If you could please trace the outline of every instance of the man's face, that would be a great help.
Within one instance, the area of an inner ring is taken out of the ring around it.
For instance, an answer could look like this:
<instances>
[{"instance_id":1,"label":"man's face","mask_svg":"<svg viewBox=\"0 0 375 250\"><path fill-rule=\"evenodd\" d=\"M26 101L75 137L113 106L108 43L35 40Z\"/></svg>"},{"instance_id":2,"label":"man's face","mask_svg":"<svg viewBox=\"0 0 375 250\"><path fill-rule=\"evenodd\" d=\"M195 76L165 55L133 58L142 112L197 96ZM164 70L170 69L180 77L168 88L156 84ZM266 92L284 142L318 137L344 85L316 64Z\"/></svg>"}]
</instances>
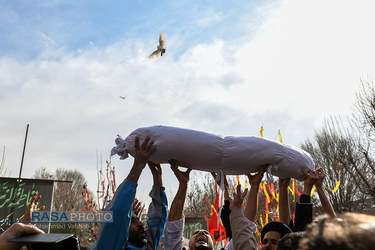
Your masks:
<instances>
[{"instance_id":1,"label":"man's face","mask_svg":"<svg viewBox=\"0 0 375 250\"><path fill-rule=\"evenodd\" d=\"M140 247L141 247L147 244L144 227L143 223L140 221L138 217L133 214L131 219L131 223L129 229L129 237L128 241L135 246Z\"/></svg>"},{"instance_id":2,"label":"man's face","mask_svg":"<svg viewBox=\"0 0 375 250\"><path fill-rule=\"evenodd\" d=\"M211 236L209 232L205 230L199 230L195 232L194 232L191 238L190 237L189 246L190 250L194 250L203 249L212 250L213 248L213 241Z\"/></svg>"},{"instance_id":3,"label":"man's face","mask_svg":"<svg viewBox=\"0 0 375 250\"><path fill-rule=\"evenodd\" d=\"M263 239L262 242L262 250L276 250L277 248L278 241L280 240L281 236L282 235L278 232L274 231L270 231L265 234Z\"/></svg>"},{"instance_id":4,"label":"man's face","mask_svg":"<svg viewBox=\"0 0 375 250\"><path fill-rule=\"evenodd\" d=\"M189 240L188 239L184 239L183 246L182 245L182 250L189 250Z\"/></svg>"}]
</instances>

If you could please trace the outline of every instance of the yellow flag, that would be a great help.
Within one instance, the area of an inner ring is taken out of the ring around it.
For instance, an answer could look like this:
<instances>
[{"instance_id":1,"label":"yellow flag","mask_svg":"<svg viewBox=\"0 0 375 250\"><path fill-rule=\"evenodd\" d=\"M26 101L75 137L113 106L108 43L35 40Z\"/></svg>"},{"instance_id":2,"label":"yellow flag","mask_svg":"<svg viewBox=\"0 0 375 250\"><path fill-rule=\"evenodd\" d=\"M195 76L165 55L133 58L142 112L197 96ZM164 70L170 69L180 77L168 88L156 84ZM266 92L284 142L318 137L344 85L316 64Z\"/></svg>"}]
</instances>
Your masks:
<instances>
[{"instance_id":1,"label":"yellow flag","mask_svg":"<svg viewBox=\"0 0 375 250\"><path fill-rule=\"evenodd\" d=\"M268 193L266 189L266 185L265 187L266 183L267 182L263 182L263 189L266 197L267 203L270 203L271 200Z\"/></svg>"},{"instance_id":2,"label":"yellow flag","mask_svg":"<svg viewBox=\"0 0 375 250\"><path fill-rule=\"evenodd\" d=\"M217 212L214 206L212 205L211 204L212 211L216 213L214 214L217 214Z\"/></svg>"},{"instance_id":3,"label":"yellow flag","mask_svg":"<svg viewBox=\"0 0 375 250\"><path fill-rule=\"evenodd\" d=\"M279 139L280 143L283 143L282 137L279 129L278 131Z\"/></svg>"},{"instance_id":4,"label":"yellow flag","mask_svg":"<svg viewBox=\"0 0 375 250\"><path fill-rule=\"evenodd\" d=\"M279 213L279 204L278 204L276 210L277 208L277 217L280 218ZM278 197L280 196L278 195L277 195ZM278 200L276 201L278 202Z\"/></svg>"},{"instance_id":5,"label":"yellow flag","mask_svg":"<svg viewBox=\"0 0 375 250\"><path fill-rule=\"evenodd\" d=\"M296 186L292 185L292 189L289 185L288 188L288 190L292 193L293 197L293 202L295 202L295 187Z\"/></svg>"},{"instance_id":6,"label":"yellow flag","mask_svg":"<svg viewBox=\"0 0 375 250\"><path fill-rule=\"evenodd\" d=\"M277 200L276 196L274 191L272 189L272 194L273 198Z\"/></svg>"},{"instance_id":7,"label":"yellow flag","mask_svg":"<svg viewBox=\"0 0 375 250\"><path fill-rule=\"evenodd\" d=\"M256 232L259 237L261 236L261 234L257 228Z\"/></svg>"},{"instance_id":8,"label":"yellow flag","mask_svg":"<svg viewBox=\"0 0 375 250\"><path fill-rule=\"evenodd\" d=\"M337 183L335 187L332 191L333 194L336 192L340 185L340 181L337 181Z\"/></svg>"},{"instance_id":9,"label":"yellow flag","mask_svg":"<svg viewBox=\"0 0 375 250\"><path fill-rule=\"evenodd\" d=\"M315 190L315 186L312 187L314 188L312 188L310 196L312 196Z\"/></svg>"}]
</instances>

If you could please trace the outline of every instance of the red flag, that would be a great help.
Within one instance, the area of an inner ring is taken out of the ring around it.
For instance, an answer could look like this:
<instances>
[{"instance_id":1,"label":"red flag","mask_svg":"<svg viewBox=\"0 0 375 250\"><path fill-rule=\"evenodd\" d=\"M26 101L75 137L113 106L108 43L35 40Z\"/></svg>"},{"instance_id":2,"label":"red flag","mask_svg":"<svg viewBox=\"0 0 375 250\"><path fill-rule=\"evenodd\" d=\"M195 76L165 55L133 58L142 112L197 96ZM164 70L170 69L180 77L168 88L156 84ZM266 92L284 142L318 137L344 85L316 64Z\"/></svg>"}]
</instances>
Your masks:
<instances>
[{"instance_id":1,"label":"red flag","mask_svg":"<svg viewBox=\"0 0 375 250\"><path fill-rule=\"evenodd\" d=\"M214 241L218 241L225 240L226 238L225 228L220 220L219 228L217 228L217 224L219 208L219 195L217 191L217 186L215 182L216 199L215 197L215 200L214 205L212 205L211 215L210 218L208 222L208 230L212 236L214 240Z\"/></svg>"},{"instance_id":2,"label":"red flag","mask_svg":"<svg viewBox=\"0 0 375 250\"><path fill-rule=\"evenodd\" d=\"M267 185L270 195L270 201L273 201L273 196L270 194L272 194L272 190L270 185L268 182Z\"/></svg>"},{"instance_id":3,"label":"red flag","mask_svg":"<svg viewBox=\"0 0 375 250\"><path fill-rule=\"evenodd\" d=\"M301 194L299 190L297 188L297 182L296 179L294 183L295 187L295 191L297 195L297 196L301 196Z\"/></svg>"}]
</instances>

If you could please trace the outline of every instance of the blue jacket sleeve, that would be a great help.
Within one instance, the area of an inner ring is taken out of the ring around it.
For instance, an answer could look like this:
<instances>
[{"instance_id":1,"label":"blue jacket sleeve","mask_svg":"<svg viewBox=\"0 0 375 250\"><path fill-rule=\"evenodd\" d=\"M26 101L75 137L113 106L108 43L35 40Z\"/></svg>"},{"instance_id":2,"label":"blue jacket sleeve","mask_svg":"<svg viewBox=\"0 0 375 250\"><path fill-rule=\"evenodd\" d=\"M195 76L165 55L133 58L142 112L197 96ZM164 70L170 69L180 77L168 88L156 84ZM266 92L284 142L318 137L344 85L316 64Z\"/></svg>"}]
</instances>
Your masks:
<instances>
[{"instance_id":1,"label":"blue jacket sleeve","mask_svg":"<svg viewBox=\"0 0 375 250\"><path fill-rule=\"evenodd\" d=\"M148 241L147 245L147 249L152 249L156 250L157 249L164 231L167 219L167 209L168 205L167 198L165 192L165 188L158 186L154 186L149 195L152 199L148 211L148 216L146 232L147 241Z\"/></svg>"},{"instance_id":2,"label":"blue jacket sleeve","mask_svg":"<svg viewBox=\"0 0 375 250\"><path fill-rule=\"evenodd\" d=\"M113 223L103 223L100 228L97 240L94 245L92 249L124 249L126 243L128 239L128 233L131 220L132 212L132 207L133 201L135 197L137 185L136 183L126 180L119 186L112 200L109 204L105 209L105 211L113 211Z\"/></svg>"}]
</instances>

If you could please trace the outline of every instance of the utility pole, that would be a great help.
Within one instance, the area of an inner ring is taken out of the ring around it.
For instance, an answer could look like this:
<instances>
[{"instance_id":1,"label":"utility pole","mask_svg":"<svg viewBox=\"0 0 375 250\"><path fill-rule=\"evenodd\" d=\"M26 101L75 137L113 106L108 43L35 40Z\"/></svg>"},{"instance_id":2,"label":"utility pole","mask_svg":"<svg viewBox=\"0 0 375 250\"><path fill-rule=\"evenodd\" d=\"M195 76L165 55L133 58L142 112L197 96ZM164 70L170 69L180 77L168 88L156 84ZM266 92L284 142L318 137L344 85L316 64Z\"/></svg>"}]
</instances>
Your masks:
<instances>
[{"instance_id":1,"label":"utility pole","mask_svg":"<svg viewBox=\"0 0 375 250\"><path fill-rule=\"evenodd\" d=\"M22 156L20 169L18 181L20 181L22 172L24 157L26 145L28 133L29 128L29 124L27 124L25 139L24 144Z\"/></svg>"}]
</instances>

